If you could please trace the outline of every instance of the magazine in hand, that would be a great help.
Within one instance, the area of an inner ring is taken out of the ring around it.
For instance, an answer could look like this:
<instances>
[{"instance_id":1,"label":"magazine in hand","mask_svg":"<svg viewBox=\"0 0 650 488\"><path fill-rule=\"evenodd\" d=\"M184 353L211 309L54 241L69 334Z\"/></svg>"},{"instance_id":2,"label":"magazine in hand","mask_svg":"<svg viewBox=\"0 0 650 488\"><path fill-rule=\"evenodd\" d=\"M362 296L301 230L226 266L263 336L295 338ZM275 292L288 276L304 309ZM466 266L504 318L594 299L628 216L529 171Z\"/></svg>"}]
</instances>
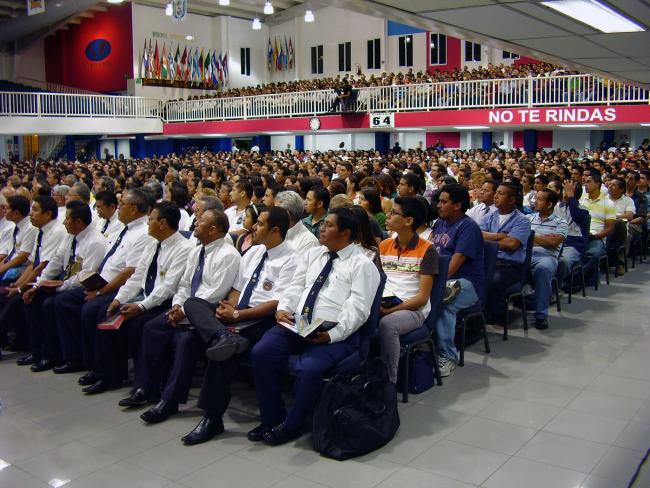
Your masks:
<instances>
[{"instance_id":1,"label":"magazine in hand","mask_svg":"<svg viewBox=\"0 0 650 488\"><path fill-rule=\"evenodd\" d=\"M83 271L78 273L78 277L79 281L84 288L88 291L96 291L100 289L106 285L107 281L98 273L94 271Z\"/></svg>"},{"instance_id":2,"label":"magazine in hand","mask_svg":"<svg viewBox=\"0 0 650 488\"><path fill-rule=\"evenodd\" d=\"M125 318L119 311L112 315L101 322L97 326L98 329L103 330L118 330L121 326L125 319Z\"/></svg>"},{"instance_id":3,"label":"magazine in hand","mask_svg":"<svg viewBox=\"0 0 650 488\"><path fill-rule=\"evenodd\" d=\"M280 325L305 338L317 331L327 331L337 326L339 322L327 321L317 318L310 323L308 320L306 315L295 314L295 324L287 322L278 322Z\"/></svg>"}]
</instances>

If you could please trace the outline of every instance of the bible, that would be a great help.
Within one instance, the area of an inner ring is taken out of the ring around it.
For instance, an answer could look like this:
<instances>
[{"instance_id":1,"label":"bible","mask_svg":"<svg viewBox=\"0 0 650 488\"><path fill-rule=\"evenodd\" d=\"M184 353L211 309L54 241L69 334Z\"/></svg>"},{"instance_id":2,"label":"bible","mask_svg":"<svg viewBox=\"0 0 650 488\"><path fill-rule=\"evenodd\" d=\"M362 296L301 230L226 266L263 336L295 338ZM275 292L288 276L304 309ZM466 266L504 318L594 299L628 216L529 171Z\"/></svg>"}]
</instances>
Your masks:
<instances>
[{"instance_id":1,"label":"bible","mask_svg":"<svg viewBox=\"0 0 650 488\"><path fill-rule=\"evenodd\" d=\"M299 335L304 338L317 331L328 331L338 325L338 322L328 321L321 319L316 319L311 322L309 322L306 315L295 314L295 324L287 322L278 322L278 324Z\"/></svg>"},{"instance_id":2,"label":"bible","mask_svg":"<svg viewBox=\"0 0 650 488\"><path fill-rule=\"evenodd\" d=\"M118 330L121 326L125 319L125 318L119 311L104 320L97 325L97 329L104 330Z\"/></svg>"},{"instance_id":3,"label":"bible","mask_svg":"<svg viewBox=\"0 0 650 488\"><path fill-rule=\"evenodd\" d=\"M78 277L80 284L88 291L96 291L100 289L106 285L107 281L98 273L94 271L83 271L78 273Z\"/></svg>"}]
</instances>

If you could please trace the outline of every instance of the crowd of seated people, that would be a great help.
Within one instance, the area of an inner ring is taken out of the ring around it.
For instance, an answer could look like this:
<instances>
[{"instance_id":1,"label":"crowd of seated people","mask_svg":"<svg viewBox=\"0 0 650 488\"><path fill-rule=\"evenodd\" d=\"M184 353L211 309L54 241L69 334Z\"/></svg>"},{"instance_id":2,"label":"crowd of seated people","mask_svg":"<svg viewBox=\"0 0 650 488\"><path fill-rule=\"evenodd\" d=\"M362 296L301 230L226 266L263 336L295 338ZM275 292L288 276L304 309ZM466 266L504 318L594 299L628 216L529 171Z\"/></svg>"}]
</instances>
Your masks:
<instances>
[{"instance_id":1,"label":"crowd of seated people","mask_svg":"<svg viewBox=\"0 0 650 488\"><path fill-rule=\"evenodd\" d=\"M200 96L187 97L192 100L215 98L227 98L324 90L333 90L341 87L344 79L348 80L353 88L390 86L395 85L436 83L443 82L515 78L561 76L580 73L565 69L553 64L540 62L532 64L508 65L494 65L490 63L485 67L470 68L466 66L462 69L456 68L451 71L434 70L432 73L420 71L414 73L412 67L405 72L373 74L367 75L359 71L354 75L290 81L269 83L252 87L232 88Z\"/></svg>"},{"instance_id":2,"label":"crowd of seated people","mask_svg":"<svg viewBox=\"0 0 650 488\"><path fill-rule=\"evenodd\" d=\"M222 419L231 399L231 383L248 355L262 422L247 434L250 441L276 445L298 438L318 398L323 378L360 346L360 331L368 319L383 273L386 277L376 341L392 382L397 381L400 356L400 336L422 327L433 306L443 307L432 328L442 377L451 375L459 360L456 326L457 315L487 293L486 320L498 327L506 305L503 291L522 273L529 238L533 238L527 302L539 331L553 326L548 314L552 279L566 290L571 267L583 264L588 283L596 283L605 254L623 274L620 250L644 249L647 233L650 147L647 139L637 148L609 142L607 150L530 152L503 149L445 150L441 145L424 150L358 151L213 152L196 150L152 158L75 161L2 161L0 167L0 340L6 361L13 350L17 364L42 374L78 374L82 393L91 396L132 384L119 404L123 408L147 407L140 417L147 424L163 423L186 403L200 357L207 359L198 405L204 416L181 440L188 445L203 443L225 431ZM438 256L450 256L448 279L442 304L430 303L431 290L438 274ZM290 329L294 321L318 319L333 325L304 339ZM282 379L294 358L299 357L290 409L283 401ZM499 250L494 275L484 275L484 241L496 241ZM523 188L528 177L534 188Z\"/></svg>"}]
</instances>

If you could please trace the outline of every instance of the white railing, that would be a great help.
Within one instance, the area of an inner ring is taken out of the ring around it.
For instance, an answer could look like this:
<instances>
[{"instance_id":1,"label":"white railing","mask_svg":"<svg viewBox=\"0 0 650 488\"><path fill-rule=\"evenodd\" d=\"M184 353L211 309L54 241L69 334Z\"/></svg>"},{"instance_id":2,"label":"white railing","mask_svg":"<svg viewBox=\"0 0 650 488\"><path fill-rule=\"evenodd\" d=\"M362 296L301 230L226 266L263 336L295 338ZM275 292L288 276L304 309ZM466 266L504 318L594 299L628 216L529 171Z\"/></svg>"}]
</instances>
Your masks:
<instances>
[{"instance_id":1,"label":"white railing","mask_svg":"<svg viewBox=\"0 0 650 488\"><path fill-rule=\"evenodd\" d=\"M47 92L75 94L100 94L100 93L92 91L64 85L26 77L18 77L15 81L19 83L40 89Z\"/></svg>"},{"instance_id":2,"label":"white railing","mask_svg":"<svg viewBox=\"0 0 650 488\"><path fill-rule=\"evenodd\" d=\"M160 118L161 101L154 99L124 96L89 95L49 93L17 92L0 92L0 116L67 117L128 118Z\"/></svg>"},{"instance_id":3,"label":"white railing","mask_svg":"<svg viewBox=\"0 0 650 488\"><path fill-rule=\"evenodd\" d=\"M382 111L424 111L429 110L516 107L628 104L633 103L650 103L649 90L607 80L591 75L572 75L540 78L516 78L373 87L358 89L356 110L369 112ZM335 96L334 90L315 91L229 98L211 98L195 100L165 102L163 110L164 121L175 122L305 116L328 113Z\"/></svg>"}]
</instances>

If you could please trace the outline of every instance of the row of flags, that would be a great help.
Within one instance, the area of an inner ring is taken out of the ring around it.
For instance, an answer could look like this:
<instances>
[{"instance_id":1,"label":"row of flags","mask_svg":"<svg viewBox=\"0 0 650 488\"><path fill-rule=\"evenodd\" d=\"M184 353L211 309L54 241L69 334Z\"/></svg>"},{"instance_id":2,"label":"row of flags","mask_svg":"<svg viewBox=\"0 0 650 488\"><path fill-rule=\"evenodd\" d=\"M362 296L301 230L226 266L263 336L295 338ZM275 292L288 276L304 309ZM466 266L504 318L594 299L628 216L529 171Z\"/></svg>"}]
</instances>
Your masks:
<instances>
[{"instance_id":1,"label":"row of flags","mask_svg":"<svg viewBox=\"0 0 650 488\"><path fill-rule=\"evenodd\" d=\"M223 54L221 50L217 56L216 50L208 50L206 54L203 48L184 46L183 51L180 50L180 44L176 45L175 52L171 43L168 50L165 42L160 51L157 39L153 46L151 39L145 41L139 68L139 77L143 78L160 80L181 81L192 83L204 83L217 89L227 87L229 82L228 61L228 53Z\"/></svg>"},{"instance_id":2,"label":"row of flags","mask_svg":"<svg viewBox=\"0 0 650 488\"><path fill-rule=\"evenodd\" d=\"M291 37L288 41L285 35L283 44L282 39L275 38L273 44L270 37L269 38L267 52L267 66L270 71L280 71L293 69L295 63L294 54L294 50Z\"/></svg>"}]
</instances>

